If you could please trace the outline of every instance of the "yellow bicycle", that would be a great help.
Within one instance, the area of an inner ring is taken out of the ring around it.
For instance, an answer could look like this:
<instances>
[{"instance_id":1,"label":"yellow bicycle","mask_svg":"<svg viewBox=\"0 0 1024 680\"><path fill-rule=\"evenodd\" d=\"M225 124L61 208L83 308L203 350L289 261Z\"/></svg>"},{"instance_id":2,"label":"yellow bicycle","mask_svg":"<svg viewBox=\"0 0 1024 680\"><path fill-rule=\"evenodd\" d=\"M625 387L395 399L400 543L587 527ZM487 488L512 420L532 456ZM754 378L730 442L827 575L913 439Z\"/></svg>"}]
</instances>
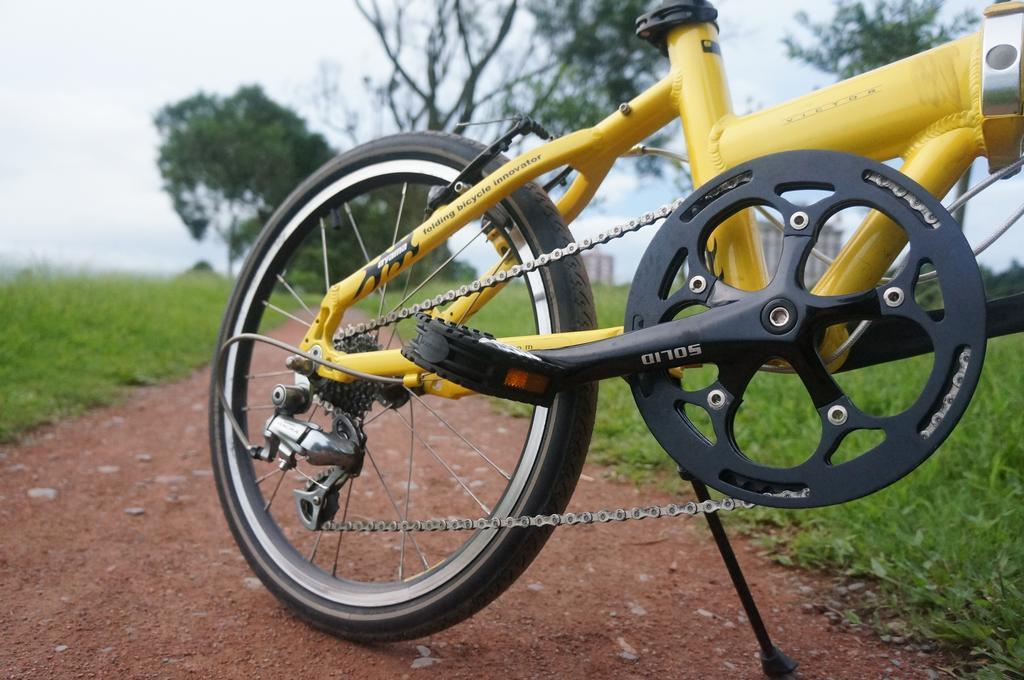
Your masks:
<instances>
[{"instance_id":1,"label":"yellow bicycle","mask_svg":"<svg viewBox=\"0 0 1024 680\"><path fill-rule=\"evenodd\" d=\"M594 126L533 147L511 161L502 155L517 138L544 129L523 117L491 147L441 133L401 134L372 142L336 157L296 189L268 222L247 260L225 315L211 401L211 445L219 492L232 532L253 569L278 597L314 624L356 640L386 640L420 636L465 619L499 595L526 568L556 525L712 512L748 504L806 507L845 502L895 482L934 452L963 414L980 373L987 337L1024 330L1020 297L986 303L974 255L949 211L940 202L976 158L985 156L993 173L973 193L1020 169L1024 131L1021 54L1024 45L1024 2L991 5L979 33L758 113L733 114L712 6L703 0L681 0L637 19L638 35L666 52L669 75ZM653 434L687 475L728 495L694 504L563 515L581 470L594 422L598 379L625 377ZM567 228L590 202L617 159L647 151L640 143L679 117L695 194L578 242ZM767 372L793 374L812 402L820 443L800 462L763 462L733 432L749 382ZM600 329L581 253L643 228L656 232L631 288L624 323ZM876 413L840 388L836 374L918 355L930 356L918 398L893 413ZM840 214L861 220L840 251L829 252L824 237ZM836 451L862 431L881 437L856 456L840 460ZM479 277L464 264L489 259L493 264ZM554 188L571 173L576 176L553 203ZM546 188L534 182L557 173Z\"/></svg>"}]
</instances>

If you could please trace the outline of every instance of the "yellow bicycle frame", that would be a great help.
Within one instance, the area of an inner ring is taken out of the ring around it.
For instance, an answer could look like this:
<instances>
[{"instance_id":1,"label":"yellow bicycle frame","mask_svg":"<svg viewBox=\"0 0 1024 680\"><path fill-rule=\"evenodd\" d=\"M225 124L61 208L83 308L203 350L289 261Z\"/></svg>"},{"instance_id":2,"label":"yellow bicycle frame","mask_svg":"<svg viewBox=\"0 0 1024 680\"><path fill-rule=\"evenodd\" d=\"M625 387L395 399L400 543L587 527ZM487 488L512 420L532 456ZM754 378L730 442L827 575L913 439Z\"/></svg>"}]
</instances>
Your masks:
<instances>
[{"instance_id":1,"label":"yellow bicycle frame","mask_svg":"<svg viewBox=\"0 0 1024 680\"><path fill-rule=\"evenodd\" d=\"M437 211L411 233L410 248L399 245L329 289L301 346L306 352L317 346L326 360L370 374L403 377L409 386L424 385L423 371L394 350L347 355L334 349L330 341L347 309L390 280L511 193L545 173L570 165L579 174L556 206L569 225L588 204L617 159L678 117L682 123L695 187L731 167L765 154L798 149L821 149L849 152L883 161L901 157L903 171L936 196L943 197L978 156L1004 160L1019 155L1024 128L1024 115L983 116L981 103L982 41L980 32L766 110L740 117L734 114L714 24L678 26L667 38L670 74L598 124L544 144L513 159ZM875 286L906 243L902 230L878 213L870 213L817 284L815 292L829 296ZM735 288L758 289L766 283L766 268L754 222L745 210L718 227L712 237L716 268ZM622 328L502 339L525 350L563 347L621 334ZM481 307L497 292L493 290L455 302L443 315L462 319ZM469 391L431 376L429 392L454 398ZM1024 2L990 6L985 15L1024 12ZM352 378L321 366L321 376L344 381Z\"/></svg>"}]
</instances>

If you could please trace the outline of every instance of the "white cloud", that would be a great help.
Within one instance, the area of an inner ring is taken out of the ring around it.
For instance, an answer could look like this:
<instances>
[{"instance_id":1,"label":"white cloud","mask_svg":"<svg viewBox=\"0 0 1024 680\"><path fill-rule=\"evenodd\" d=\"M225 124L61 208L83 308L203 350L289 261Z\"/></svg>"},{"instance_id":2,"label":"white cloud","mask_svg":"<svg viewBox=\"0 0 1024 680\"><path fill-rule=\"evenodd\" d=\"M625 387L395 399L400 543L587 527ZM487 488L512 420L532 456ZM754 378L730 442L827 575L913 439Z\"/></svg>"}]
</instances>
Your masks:
<instances>
[{"instance_id":1,"label":"white cloud","mask_svg":"<svg viewBox=\"0 0 1024 680\"><path fill-rule=\"evenodd\" d=\"M288 3L184 0L171 5L111 0L104 3L5 3L0 31L0 190L5 208L0 214L0 260L42 259L110 268L178 270L202 258L221 263L224 249L215 242L195 244L171 209L155 167L156 137L150 117L162 105L201 89L225 93L246 82L260 82L274 97L301 108L306 105L301 92L323 59L339 60L354 96L361 96L360 75L384 68L376 44L351 2L323 3L301 0ZM723 49L739 111L749 99L766 106L827 83L827 77L785 60L780 37L797 28L791 17L800 8L820 17L829 5L811 0L722 0ZM601 201L573 225L576 237L595 232L675 199L677 192L670 182L636 178L622 167L611 174L599 194ZM1020 203L1024 180L998 184L969 214L968 233L974 239ZM654 229L609 245L608 249L616 258L616 278L627 281ZM1024 243L1020 227L985 258L993 267L1006 265ZM957 0L947 3L949 13L967 6L979 11L986 3Z\"/></svg>"}]
</instances>

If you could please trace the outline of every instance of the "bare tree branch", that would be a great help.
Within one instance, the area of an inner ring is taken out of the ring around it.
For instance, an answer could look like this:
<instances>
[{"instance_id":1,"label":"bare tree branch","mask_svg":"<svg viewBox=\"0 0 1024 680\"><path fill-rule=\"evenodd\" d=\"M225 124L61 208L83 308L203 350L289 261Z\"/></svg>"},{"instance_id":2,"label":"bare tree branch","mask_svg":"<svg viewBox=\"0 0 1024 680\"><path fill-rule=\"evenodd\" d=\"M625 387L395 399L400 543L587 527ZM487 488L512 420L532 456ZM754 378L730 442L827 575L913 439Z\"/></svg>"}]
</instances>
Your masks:
<instances>
[{"instance_id":1,"label":"bare tree branch","mask_svg":"<svg viewBox=\"0 0 1024 680\"><path fill-rule=\"evenodd\" d=\"M373 14L369 13L360 0L355 1L357 8L374 29L385 52L395 71L402 79L416 94L425 99L426 95L417 83L406 71L399 60L399 54L401 46L400 32L396 32L396 44L393 48L388 39L383 17L376 0L372 0ZM400 26L402 22L400 17L395 26Z\"/></svg>"},{"instance_id":2,"label":"bare tree branch","mask_svg":"<svg viewBox=\"0 0 1024 680\"><path fill-rule=\"evenodd\" d=\"M461 110L460 120L465 121L471 120L479 103L475 100L476 91L481 75L507 38L511 29L518 6L518 0L512 0L504 11L503 18L498 30L489 47L479 59L475 60L468 56L470 71L463 86L461 94L452 108L444 118L444 126L448 125L455 114ZM460 19L460 29L465 24L464 20Z\"/></svg>"}]
</instances>

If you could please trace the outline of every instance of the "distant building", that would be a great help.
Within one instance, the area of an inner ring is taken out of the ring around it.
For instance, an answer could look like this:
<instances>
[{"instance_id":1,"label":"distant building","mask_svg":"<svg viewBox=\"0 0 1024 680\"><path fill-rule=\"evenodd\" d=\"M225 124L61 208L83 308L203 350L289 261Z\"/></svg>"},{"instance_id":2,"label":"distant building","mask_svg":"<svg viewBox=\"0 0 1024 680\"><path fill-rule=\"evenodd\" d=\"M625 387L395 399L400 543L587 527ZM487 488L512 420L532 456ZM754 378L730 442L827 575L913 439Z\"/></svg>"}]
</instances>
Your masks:
<instances>
[{"instance_id":1,"label":"distant building","mask_svg":"<svg viewBox=\"0 0 1024 680\"><path fill-rule=\"evenodd\" d=\"M767 222L761 215L756 215L766 262L769 272L774 272L781 257L782 235L775 226ZM824 225L819 235L815 248L829 258L835 258L843 243L842 225L835 220L831 220ZM824 273L828 265L814 255L810 255L805 266L804 275L804 282L806 286L812 286Z\"/></svg>"},{"instance_id":2,"label":"distant building","mask_svg":"<svg viewBox=\"0 0 1024 680\"><path fill-rule=\"evenodd\" d=\"M610 284L614 284L614 256L603 252L599 247L582 253L582 259L587 273L591 283Z\"/></svg>"}]
</instances>

